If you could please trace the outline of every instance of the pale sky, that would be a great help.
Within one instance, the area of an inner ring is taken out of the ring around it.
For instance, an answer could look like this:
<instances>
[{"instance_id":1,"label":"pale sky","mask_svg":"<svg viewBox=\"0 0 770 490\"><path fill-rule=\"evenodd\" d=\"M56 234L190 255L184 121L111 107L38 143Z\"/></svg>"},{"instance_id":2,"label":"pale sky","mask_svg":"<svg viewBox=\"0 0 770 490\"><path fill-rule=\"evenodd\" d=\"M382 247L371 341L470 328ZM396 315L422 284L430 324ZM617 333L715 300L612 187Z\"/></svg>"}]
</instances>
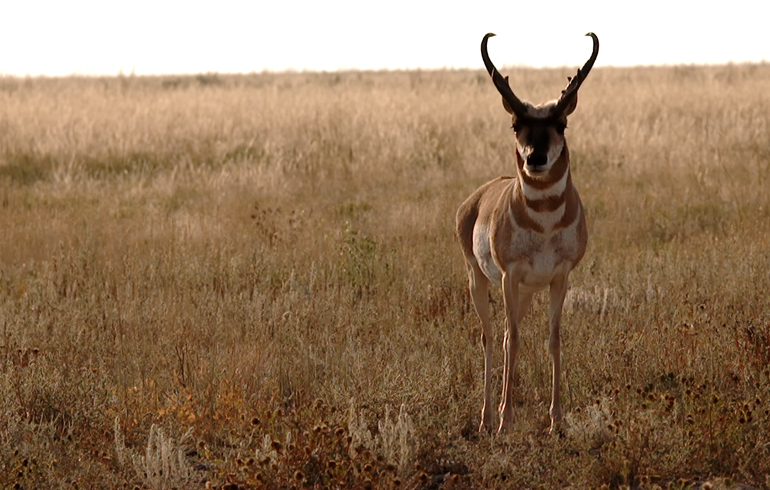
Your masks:
<instances>
[{"instance_id":1,"label":"pale sky","mask_svg":"<svg viewBox=\"0 0 770 490\"><path fill-rule=\"evenodd\" d=\"M490 55L497 66L579 66L590 55L591 41L581 36L590 30L598 34L602 46L596 66L687 64L770 61L770 2L764 0L675 1L522 0L460 2L429 0L354 1L340 0L265 0L253 1L219 0L205 3L187 0L120 1L64 0L51 1L1 0L0 11L0 75L32 76L144 74L231 73L292 70L482 68L479 46L484 33L494 32L499 36L490 41Z\"/></svg>"}]
</instances>

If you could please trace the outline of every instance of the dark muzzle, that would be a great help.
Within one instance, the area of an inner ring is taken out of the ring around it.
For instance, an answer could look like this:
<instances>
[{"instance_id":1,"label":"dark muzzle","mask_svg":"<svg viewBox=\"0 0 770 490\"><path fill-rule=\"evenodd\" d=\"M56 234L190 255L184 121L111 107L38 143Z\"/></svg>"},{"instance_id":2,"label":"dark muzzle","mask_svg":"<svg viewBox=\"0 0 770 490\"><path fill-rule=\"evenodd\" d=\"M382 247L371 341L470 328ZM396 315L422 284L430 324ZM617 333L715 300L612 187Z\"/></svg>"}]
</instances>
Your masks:
<instances>
[{"instance_id":1,"label":"dark muzzle","mask_svg":"<svg viewBox=\"0 0 770 490\"><path fill-rule=\"evenodd\" d=\"M547 163L547 154L538 152L534 152L527 159L527 165L531 167L536 169L543 166Z\"/></svg>"}]
</instances>

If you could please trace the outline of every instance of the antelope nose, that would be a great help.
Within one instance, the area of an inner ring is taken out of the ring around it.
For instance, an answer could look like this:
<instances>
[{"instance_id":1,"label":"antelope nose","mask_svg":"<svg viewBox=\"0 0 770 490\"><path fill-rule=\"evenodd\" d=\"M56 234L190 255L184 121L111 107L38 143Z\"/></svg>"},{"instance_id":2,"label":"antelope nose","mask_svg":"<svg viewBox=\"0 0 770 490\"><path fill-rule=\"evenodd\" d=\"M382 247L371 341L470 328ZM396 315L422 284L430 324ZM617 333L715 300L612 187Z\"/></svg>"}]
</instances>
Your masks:
<instances>
[{"instance_id":1,"label":"antelope nose","mask_svg":"<svg viewBox=\"0 0 770 490\"><path fill-rule=\"evenodd\" d=\"M527 159L527 164L532 167L540 167L546 164L547 160L547 155L540 153L532 153Z\"/></svg>"}]
</instances>

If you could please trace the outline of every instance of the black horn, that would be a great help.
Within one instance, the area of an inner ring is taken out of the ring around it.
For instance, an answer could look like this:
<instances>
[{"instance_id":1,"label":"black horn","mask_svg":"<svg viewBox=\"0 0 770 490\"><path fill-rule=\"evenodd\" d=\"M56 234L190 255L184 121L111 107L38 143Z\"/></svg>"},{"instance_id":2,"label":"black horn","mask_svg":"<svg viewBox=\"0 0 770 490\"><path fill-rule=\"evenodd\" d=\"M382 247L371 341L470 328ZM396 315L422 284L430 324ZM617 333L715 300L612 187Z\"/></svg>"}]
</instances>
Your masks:
<instances>
[{"instance_id":1,"label":"black horn","mask_svg":"<svg viewBox=\"0 0 770 490\"><path fill-rule=\"evenodd\" d=\"M517 117L523 117L527 115L527 110L525 106L513 92L505 78L503 78L490 59L487 50L488 39L496 35L493 33L489 33L484 36L481 45L481 53L484 64L489 74L492 78L494 85Z\"/></svg>"},{"instance_id":2,"label":"black horn","mask_svg":"<svg viewBox=\"0 0 770 490\"><path fill-rule=\"evenodd\" d=\"M597 57L599 49L599 41L597 35L592 32L585 34L592 38L593 44L592 54L583 66L579 69L574 77L570 78L567 86L562 92L562 94L554 109L553 113L558 114L564 111L570 103L572 99L592 68Z\"/></svg>"}]
</instances>

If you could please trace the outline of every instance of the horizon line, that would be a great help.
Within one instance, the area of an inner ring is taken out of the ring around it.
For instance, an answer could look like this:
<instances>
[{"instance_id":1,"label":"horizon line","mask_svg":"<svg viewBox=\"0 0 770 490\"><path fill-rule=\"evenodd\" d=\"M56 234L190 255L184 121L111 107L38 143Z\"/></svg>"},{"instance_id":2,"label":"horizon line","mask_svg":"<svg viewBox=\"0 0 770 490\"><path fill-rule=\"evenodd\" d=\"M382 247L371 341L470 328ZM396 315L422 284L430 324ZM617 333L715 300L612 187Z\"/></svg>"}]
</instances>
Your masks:
<instances>
[{"instance_id":1,"label":"horizon line","mask_svg":"<svg viewBox=\"0 0 770 490\"><path fill-rule=\"evenodd\" d=\"M214 70L189 72L136 73L135 66L129 73L121 69L116 73L94 73L74 71L68 74L21 74L0 72L0 77L10 79L108 78L142 78L165 77L187 77L219 75L224 76L285 75L340 74L369 73L367 74L386 73L430 72L464 72L485 71L483 65L477 68L445 66L445 67L360 68L352 67L341 67L334 69L292 68L273 69L267 68L249 71L218 71ZM742 66L763 66L770 63L768 59L757 60L706 62L693 62L661 63L626 65L616 65L612 64L597 66L593 69L657 69L682 67L695 68ZM527 70L555 70L574 69L579 66L565 65L542 66L523 64L503 64L500 69Z\"/></svg>"}]
</instances>

